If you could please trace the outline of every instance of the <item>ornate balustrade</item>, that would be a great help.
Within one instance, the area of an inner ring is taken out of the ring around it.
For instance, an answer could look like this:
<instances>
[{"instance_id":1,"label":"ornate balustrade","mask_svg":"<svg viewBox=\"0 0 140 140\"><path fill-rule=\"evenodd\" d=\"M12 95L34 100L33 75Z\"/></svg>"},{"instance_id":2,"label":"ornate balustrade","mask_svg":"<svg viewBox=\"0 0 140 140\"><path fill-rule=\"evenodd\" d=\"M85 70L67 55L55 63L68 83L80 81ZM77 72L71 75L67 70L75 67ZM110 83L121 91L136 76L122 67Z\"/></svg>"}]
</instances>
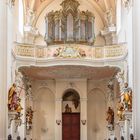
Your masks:
<instances>
[{"instance_id":1,"label":"ornate balustrade","mask_svg":"<svg viewBox=\"0 0 140 140\"><path fill-rule=\"evenodd\" d=\"M70 44L54 45L48 47L40 46L27 45L23 44L19 44L17 43L13 49L13 53L15 57L26 58L41 59L47 60L48 59L63 59L67 58L76 59L81 59L98 60L116 60L125 58L127 55L127 48L125 44L121 45L104 46L100 47L93 47L85 45L74 44Z\"/></svg>"}]
</instances>

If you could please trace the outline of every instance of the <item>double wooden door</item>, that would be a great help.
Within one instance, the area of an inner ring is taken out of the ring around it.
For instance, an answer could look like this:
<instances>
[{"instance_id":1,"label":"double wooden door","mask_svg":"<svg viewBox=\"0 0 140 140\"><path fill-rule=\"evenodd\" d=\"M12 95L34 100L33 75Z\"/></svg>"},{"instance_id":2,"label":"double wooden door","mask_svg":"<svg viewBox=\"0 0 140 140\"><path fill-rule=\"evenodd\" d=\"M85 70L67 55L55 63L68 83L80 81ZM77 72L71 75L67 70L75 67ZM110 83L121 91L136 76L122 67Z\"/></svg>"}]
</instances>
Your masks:
<instances>
[{"instance_id":1,"label":"double wooden door","mask_svg":"<svg viewBox=\"0 0 140 140\"><path fill-rule=\"evenodd\" d=\"M80 140L80 113L63 113L62 118L62 140Z\"/></svg>"}]
</instances>

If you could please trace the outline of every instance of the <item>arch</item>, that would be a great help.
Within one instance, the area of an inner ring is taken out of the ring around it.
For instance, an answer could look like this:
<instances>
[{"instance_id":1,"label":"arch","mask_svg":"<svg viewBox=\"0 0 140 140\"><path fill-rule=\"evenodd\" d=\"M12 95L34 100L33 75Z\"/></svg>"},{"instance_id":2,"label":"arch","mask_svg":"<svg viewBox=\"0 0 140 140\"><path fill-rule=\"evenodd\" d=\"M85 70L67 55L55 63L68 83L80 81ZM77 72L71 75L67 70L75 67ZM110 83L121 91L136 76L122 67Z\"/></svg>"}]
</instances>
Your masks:
<instances>
[{"instance_id":1,"label":"arch","mask_svg":"<svg viewBox=\"0 0 140 140\"><path fill-rule=\"evenodd\" d=\"M38 88L37 89L35 92L35 96L34 94L35 99L38 99L39 94L39 90L44 89L42 88L48 89L55 97L55 92L47 86L41 86Z\"/></svg>"},{"instance_id":2,"label":"arch","mask_svg":"<svg viewBox=\"0 0 140 140\"><path fill-rule=\"evenodd\" d=\"M105 92L100 88L96 87L92 89L88 92L87 97L88 99L89 94L92 94L92 91L97 90L101 91L101 92L104 96L105 102L106 100L106 96ZM94 92L94 94L95 94L95 93Z\"/></svg>"},{"instance_id":3,"label":"arch","mask_svg":"<svg viewBox=\"0 0 140 140\"><path fill-rule=\"evenodd\" d=\"M36 13L37 13L36 16L36 17L33 23L33 26L36 26L36 24L38 20L38 19L42 13L46 8L47 6L51 4L54 0L50 0L48 1L44 1L39 7ZM92 4L94 8L93 9L98 15L101 19L101 20L103 23L103 25L105 25L104 12L102 8L101 9L100 4L99 6L96 2L92 1L93 2L86 2Z\"/></svg>"},{"instance_id":4,"label":"arch","mask_svg":"<svg viewBox=\"0 0 140 140\"><path fill-rule=\"evenodd\" d=\"M61 98L63 98L63 96L67 90L75 90L79 95L81 99L82 92L78 87L72 86L74 87L68 86L70 87L65 87L63 91L62 90Z\"/></svg>"},{"instance_id":5,"label":"arch","mask_svg":"<svg viewBox=\"0 0 140 140\"><path fill-rule=\"evenodd\" d=\"M73 92L73 93L77 94L77 97L78 95L80 100L80 96L79 92L76 92L78 91L73 88L69 88L65 90L62 95L62 99L63 99L65 95L69 92Z\"/></svg>"}]
</instances>

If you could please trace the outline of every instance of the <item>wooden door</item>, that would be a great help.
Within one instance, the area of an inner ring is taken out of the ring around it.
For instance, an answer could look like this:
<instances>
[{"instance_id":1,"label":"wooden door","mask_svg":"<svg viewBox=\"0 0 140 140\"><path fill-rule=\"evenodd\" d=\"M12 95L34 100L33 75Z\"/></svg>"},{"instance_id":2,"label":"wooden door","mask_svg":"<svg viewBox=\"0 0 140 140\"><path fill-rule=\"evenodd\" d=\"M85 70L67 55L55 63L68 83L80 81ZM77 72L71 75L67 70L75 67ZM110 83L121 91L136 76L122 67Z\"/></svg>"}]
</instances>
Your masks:
<instances>
[{"instance_id":1,"label":"wooden door","mask_svg":"<svg viewBox=\"0 0 140 140\"><path fill-rule=\"evenodd\" d=\"M62 118L62 140L80 140L80 113L63 113Z\"/></svg>"}]
</instances>

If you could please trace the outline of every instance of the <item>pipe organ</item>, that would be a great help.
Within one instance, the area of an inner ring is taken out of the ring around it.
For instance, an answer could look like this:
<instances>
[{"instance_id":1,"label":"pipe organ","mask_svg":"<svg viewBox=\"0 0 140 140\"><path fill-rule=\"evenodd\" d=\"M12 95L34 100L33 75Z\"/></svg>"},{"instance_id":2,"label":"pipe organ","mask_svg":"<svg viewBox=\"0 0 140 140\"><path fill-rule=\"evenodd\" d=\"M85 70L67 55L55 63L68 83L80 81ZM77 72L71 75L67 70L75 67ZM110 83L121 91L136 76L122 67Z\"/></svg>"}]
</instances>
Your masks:
<instances>
[{"instance_id":1,"label":"pipe organ","mask_svg":"<svg viewBox=\"0 0 140 140\"><path fill-rule=\"evenodd\" d=\"M66 0L61 3L62 9L58 11L52 11L46 15L45 19L46 25L46 29L45 40L48 46L49 45L56 44L75 43L82 44L93 45L95 40L94 29L94 16L91 12L87 11L81 11L78 9L79 5L80 5L78 1L74 0Z\"/></svg>"}]
</instances>

